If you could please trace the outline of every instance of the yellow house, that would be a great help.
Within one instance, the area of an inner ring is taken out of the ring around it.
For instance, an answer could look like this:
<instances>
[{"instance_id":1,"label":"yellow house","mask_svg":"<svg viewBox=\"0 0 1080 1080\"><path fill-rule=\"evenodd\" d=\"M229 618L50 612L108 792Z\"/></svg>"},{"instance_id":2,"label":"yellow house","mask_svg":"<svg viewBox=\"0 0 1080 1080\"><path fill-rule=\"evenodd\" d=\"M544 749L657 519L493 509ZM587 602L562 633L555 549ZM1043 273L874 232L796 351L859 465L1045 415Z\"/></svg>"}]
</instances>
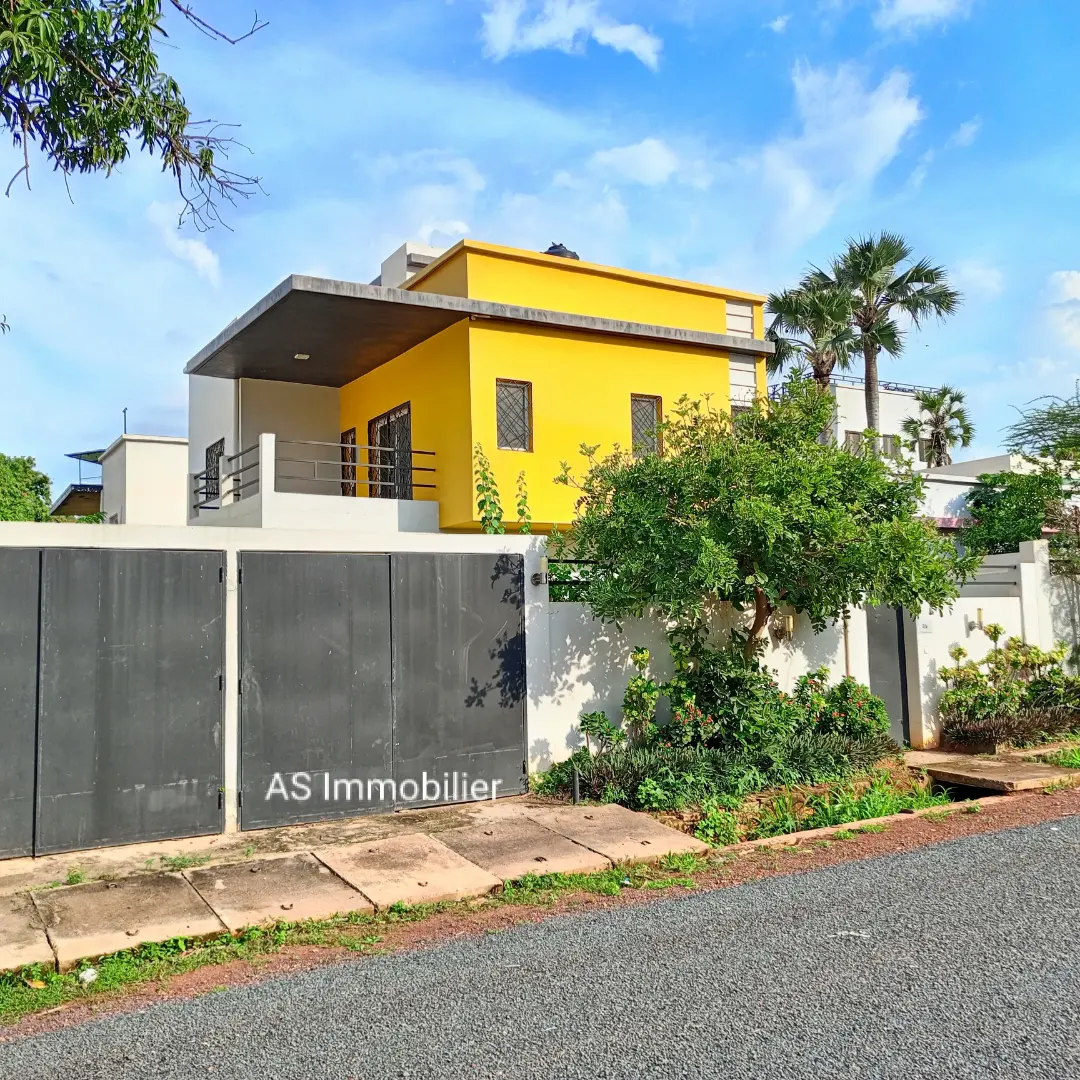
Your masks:
<instances>
[{"instance_id":1,"label":"yellow house","mask_svg":"<svg viewBox=\"0 0 1080 1080\"><path fill-rule=\"evenodd\" d=\"M518 480L523 473L535 527L542 530L573 520L575 492L553 482L564 460L579 469L581 443L648 451L654 426L684 393L724 409L746 403L766 391L763 296L468 240L433 257L399 289L296 277L289 279L204 349L186 369L195 380L226 379L236 382L236 430L213 441L228 458L248 448L264 429L277 432L280 477L291 470L299 483L309 462L303 453L281 454L283 444L326 444L324 476L316 464L307 483L330 484L335 494L437 501L439 529L478 530L473 449L479 445L491 462L509 524L513 519ZM208 394L193 387L191 421L193 476L209 455L216 429L203 423L212 406L197 407Z\"/></svg>"}]
</instances>

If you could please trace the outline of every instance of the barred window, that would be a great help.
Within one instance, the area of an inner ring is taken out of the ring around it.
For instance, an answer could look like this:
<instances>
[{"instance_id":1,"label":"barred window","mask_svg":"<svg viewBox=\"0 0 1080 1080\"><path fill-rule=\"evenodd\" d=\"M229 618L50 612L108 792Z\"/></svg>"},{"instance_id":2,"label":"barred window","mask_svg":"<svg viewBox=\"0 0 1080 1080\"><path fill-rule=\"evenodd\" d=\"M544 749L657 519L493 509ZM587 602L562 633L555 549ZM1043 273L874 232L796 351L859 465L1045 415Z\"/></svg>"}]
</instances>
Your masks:
<instances>
[{"instance_id":1,"label":"barred window","mask_svg":"<svg viewBox=\"0 0 1080 1080\"><path fill-rule=\"evenodd\" d=\"M901 456L902 446L899 435L882 435L881 439L882 455L888 457L898 458Z\"/></svg>"},{"instance_id":2,"label":"barred window","mask_svg":"<svg viewBox=\"0 0 1080 1080\"><path fill-rule=\"evenodd\" d=\"M863 440L863 432L848 430L845 434L844 444L846 449L850 451L856 451L861 448Z\"/></svg>"},{"instance_id":3,"label":"barred window","mask_svg":"<svg viewBox=\"0 0 1080 1080\"><path fill-rule=\"evenodd\" d=\"M205 470L204 493L203 497L205 501L220 498L220 463L225 454L225 441L223 437L206 448L205 455Z\"/></svg>"},{"instance_id":4,"label":"barred window","mask_svg":"<svg viewBox=\"0 0 1080 1080\"><path fill-rule=\"evenodd\" d=\"M631 440L632 450L635 457L642 457L659 452L660 442L657 427L662 419L662 400L659 396L645 395L631 395Z\"/></svg>"},{"instance_id":5,"label":"barred window","mask_svg":"<svg viewBox=\"0 0 1080 1080\"><path fill-rule=\"evenodd\" d=\"M497 440L500 449L530 451L532 447L532 417L531 384L527 382L504 380L496 380Z\"/></svg>"}]
</instances>

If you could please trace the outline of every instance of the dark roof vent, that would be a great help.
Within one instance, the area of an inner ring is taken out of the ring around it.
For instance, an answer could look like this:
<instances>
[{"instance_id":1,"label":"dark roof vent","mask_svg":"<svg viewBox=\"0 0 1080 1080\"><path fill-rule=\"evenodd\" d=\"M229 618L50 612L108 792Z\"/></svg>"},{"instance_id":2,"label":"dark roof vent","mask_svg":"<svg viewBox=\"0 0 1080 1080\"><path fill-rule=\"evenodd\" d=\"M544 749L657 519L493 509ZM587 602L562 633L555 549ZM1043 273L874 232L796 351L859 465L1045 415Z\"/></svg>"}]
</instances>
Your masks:
<instances>
[{"instance_id":1,"label":"dark roof vent","mask_svg":"<svg viewBox=\"0 0 1080 1080\"><path fill-rule=\"evenodd\" d=\"M554 243L543 253L547 255L581 261L579 255L561 243Z\"/></svg>"}]
</instances>

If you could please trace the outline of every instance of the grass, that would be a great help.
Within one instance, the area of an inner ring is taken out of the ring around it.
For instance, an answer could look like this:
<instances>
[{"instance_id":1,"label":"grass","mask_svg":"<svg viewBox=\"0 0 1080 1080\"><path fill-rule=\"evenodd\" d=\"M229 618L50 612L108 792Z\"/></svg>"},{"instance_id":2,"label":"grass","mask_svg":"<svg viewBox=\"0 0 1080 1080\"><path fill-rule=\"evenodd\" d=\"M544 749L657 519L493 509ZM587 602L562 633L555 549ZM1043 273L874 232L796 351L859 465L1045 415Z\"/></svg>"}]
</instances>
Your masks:
<instances>
[{"instance_id":1,"label":"grass","mask_svg":"<svg viewBox=\"0 0 1080 1080\"><path fill-rule=\"evenodd\" d=\"M1070 747L1039 756L1037 760L1060 767L1080 769L1080 747Z\"/></svg>"},{"instance_id":2,"label":"grass","mask_svg":"<svg viewBox=\"0 0 1080 1080\"><path fill-rule=\"evenodd\" d=\"M696 887L693 875L716 865L692 853L667 855L657 863L615 868L592 874L531 875L506 884L502 893L478 901L446 902L417 905L398 903L377 914L355 913L320 921L282 922L269 927L252 928L235 937L225 934L199 942L176 937L162 944L149 944L114 954L62 974L35 964L16 973L0 974L0 1024L10 1024L22 1016L203 968L243 960L259 963L288 946L307 945L344 948L359 953L375 953L384 939L378 930L397 924L420 922L442 912L472 910L478 905L549 905L574 892L614 897L627 888L655 890ZM77 981L79 972L91 967L97 971L97 980L85 987Z\"/></svg>"},{"instance_id":3,"label":"grass","mask_svg":"<svg viewBox=\"0 0 1080 1080\"><path fill-rule=\"evenodd\" d=\"M213 856L209 854L195 855L180 854L172 856L159 856L160 868L175 872L204 865L210 861Z\"/></svg>"}]
</instances>

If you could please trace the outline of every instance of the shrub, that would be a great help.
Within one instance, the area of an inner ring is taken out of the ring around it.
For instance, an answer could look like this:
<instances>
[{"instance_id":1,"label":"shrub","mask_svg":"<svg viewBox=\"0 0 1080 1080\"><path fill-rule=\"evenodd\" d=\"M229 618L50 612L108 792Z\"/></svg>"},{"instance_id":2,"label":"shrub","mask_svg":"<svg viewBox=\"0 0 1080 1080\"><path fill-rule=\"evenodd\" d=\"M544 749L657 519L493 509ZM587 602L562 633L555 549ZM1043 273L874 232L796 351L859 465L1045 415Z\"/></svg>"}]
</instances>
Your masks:
<instances>
[{"instance_id":1,"label":"shrub","mask_svg":"<svg viewBox=\"0 0 1080 1080\"><path fill-rule=\"evenodd\" d=\"M946 685L939 707L943 733L956 744L984 742L1030 742L1065 733L1080 727L1080 680L1067 676L1060 666L1067 650L1063 644L1048 652L1013 637L1000 646L1004 631L1000 625L992 624L983 629L994 645L982 662L967 660L967 651L957 644L949 652L956 666L941 668L940 675Z\"/></svg>"},{"instance_id":2,"label":"shrub","mask_svg":"<svg viewBox=\"0 0 1080 1080\"><path fill-rule=\"evenodd\" d=\"M834 686L828 687L828 668L822 667L798 679L794 696L795 701L806 713L808 721L817 732L837 734L856 738L889 733L890 721L885 703L850 676L846 676Z\"/></svg>"},{"instance_id":3,"label":"shrub","mask_svg":"<svg viewBox=\"0 0 1080 1080\"><path fill-rule=\"evenodd\" d=\"M586 739L587 748L590 739L597 744L598 749L602 752L622 743L626 738L626 732L613 723L603 711L583 712L579 721L579 730Z\"/></svg>"},{"instance_id":4,"label":"shrub","mask_svg":"<svg viewBox=\"0 0 1080 1080\"><path fill-rule=\"evenodd\" d=\"M695 838L714 846L725 846L738 843L741 835L738 817L734 811L738 809L740 800L727 797L705 799L702 804L702 816L694 831Z\"/></svg>"},{"instance_id":5,"label":"shrub","mask_svg":"<svg viewBox=\"0 0 1080 1080\"><path fill-rule=\"evenodd\" d=\"M811 813L805 827L817 828L888 816L905 809L917 809L944 804L950 801L947 795L933 793L929 785L924 782L907 787L899 786L887 771L874 772L868 786L864 788L849 784L825 793L810 795L806 804Z\"/></svg>"}]
</instances>

